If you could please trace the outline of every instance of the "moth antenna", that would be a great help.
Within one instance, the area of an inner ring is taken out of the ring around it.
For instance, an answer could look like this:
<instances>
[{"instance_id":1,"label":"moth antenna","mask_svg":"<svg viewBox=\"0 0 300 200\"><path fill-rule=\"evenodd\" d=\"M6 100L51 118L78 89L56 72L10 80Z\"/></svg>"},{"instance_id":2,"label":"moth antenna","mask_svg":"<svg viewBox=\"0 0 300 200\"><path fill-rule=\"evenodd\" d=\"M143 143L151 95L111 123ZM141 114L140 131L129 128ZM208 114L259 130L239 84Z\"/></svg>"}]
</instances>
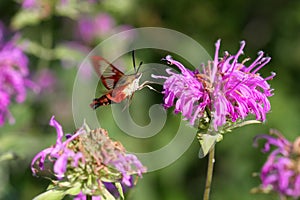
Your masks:
<instances>
[{"instance_id":1,"label":"moth antenna","mask_svg":"<svg viewBox=\"0 0 300 200\"><path fill-rule=\"evenodd\" d=\"M135 62L135 54L133 49L132 53L132 57L133 65L135 72L137 72Z\"/></svg>"},{"instance_id":2,"label":"moth antenna","mask_svg":"<svg viewBox=\"0 0 300 200\"><path fill-rule=\"evenodd\" d=\"M138 72L140 68L143 63L143 61L141 61L137 69L136 74Z\"/></svg>"}]
</instances>

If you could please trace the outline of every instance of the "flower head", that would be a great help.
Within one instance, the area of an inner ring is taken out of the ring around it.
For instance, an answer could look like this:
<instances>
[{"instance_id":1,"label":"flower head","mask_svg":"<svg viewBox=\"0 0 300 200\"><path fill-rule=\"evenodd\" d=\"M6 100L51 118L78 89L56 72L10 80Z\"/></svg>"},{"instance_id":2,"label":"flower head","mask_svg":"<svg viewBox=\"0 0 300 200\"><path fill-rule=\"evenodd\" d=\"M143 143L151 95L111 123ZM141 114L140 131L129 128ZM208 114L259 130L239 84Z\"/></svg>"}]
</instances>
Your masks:
<instances>
[{"instance_id":1,"label":"flower head","mask_svg":"<svg viewBox=\"0 0 300 200\"><path fill-rule=\"evenodd\" d=\"M23 52L23 50L16 45L16 37L13 37L11 41L4 41L3 37L5 30L1 23L0 28L0 88L0 126L4 124L5 120L8 118L9 122L13 124L14 120L9 110L9 106L13 98L14 98L17 103L23 103L26 97L26 89L29 87L33 87L33 83L26 77L29 75L28 60L27 56Z\"/></svg>"},{"instance_id":2,"label":"flower head","mask_svg":"<svg viewBox=\"0 0 300 200\"><path fill-rule=\"evenodd\" d=\"M23 8L25 9L29 9L35 7L37 3L36 0L23 0L22 5Z\"/></svg>"},{"instance_id":3,"label":"flower head","mask_svg":"<svg viewBox=\"0 0 300 200\"><path fill-rule=\"evenodd\" d=\"M115 26L115 21L110 15L103 13L96 16L82 16L78 23L78 30L83 41L89 43L100 37L102 37L110 33Z\"/></svg>"},{"instance_id":4,"label":"flower head","mask_svg":"<svg viewBox=\"0 0 300 200\"><path fill-rule=\"evenodd\" d=\"M47 69L41 69L36 72L33 78L34 82L38 85L41 92L42 93L43 91L47 91L47 93L52 93L54 91L54 87L56 82L56 78L54 74L51 70Z\"/></svg>"},{"instance_id":5,"label":"flower head","mask_svg":"<svg viewBox=\"0 0 300 200\"><path fill-rule=\"evenodd\" d=\"M217 130L228 122L235 122L239 119L244 119L250 114L255 115L257 120L265 121L266 117L266 113L270 111L270 104L268 97L272 96L272 90L266 80L272 79L275 75L275 73L266 78L261 77L257 72L270 61L271 57L263 57L263 52L259 52L257 57L248 67L244 64L250 59L246 59L241 62L237 60L242 53L246 42L241 42L241 46L236 55L230 55L227 51L222 58L219 58L220 39L216 44L216 50L213 62L209 61L207 66L202 65L201 69L193 71L187 69L179 62L173 59L170 55L165 58L170 65L174 65L180 69L181 73L179 74L166 70L170 77L158 76L153 76L156 78L164 78L166 80L163 86L164 100L164 105L167 109L175 104L175 113L181 112L185 120L189 120L190 124L194 125L195 121L203 116L208 109L212 117L214 130Z\"/></svg>"},{"instance_id":6,"label":"flower head","mask_svg":"<svg viewBox=\"0 0 300 200\"><path fill-rule=\"evenodd\" d=\"M125 148L118 142L113 141L109 138L106 130L100 128L98 129L92 130L85 124L72 135L69 134L65 135L67 139L63 142L64 134L61 125L52 117L50 121L50 125L56 128L57 136L56 144L53 146L42 151L36 155L32 161L31 167L34 174L45 170L46 166L46 161L53 164L52 172L56 178L53 183L62 190L67 191L72 188L78 188L77 197L79 199L84 199L82 196L88 195L96 197L104 197L113 196L117 198L121 186L121 191L133 186L132 177L135 173L140 176L147 170L134 155L125 153Z\"/></svg>"},{"instance_id":7,"label":"flower head","mask_svg":"<svg viewBox=\"0 0 300 200\"><path fill-rule=\"evenodd\" d=\"M272 130L271 133L274 136L268 135L258 135L255 139L254 143L257 147L257 141L260 139L265 139L266 142L262 150L264 153L271 152L268 158L266 162L262 168L260 176L262 183L262 189L267 189L265 188L271 187L272 190L277 192L281 195L286 196L290 196L296 198L300 198L300 137L297 138L294 143L290 142L281 135L278 131ZM271 146L276 147L272 152L271 150Z\"/></svg>"}]
</instances>

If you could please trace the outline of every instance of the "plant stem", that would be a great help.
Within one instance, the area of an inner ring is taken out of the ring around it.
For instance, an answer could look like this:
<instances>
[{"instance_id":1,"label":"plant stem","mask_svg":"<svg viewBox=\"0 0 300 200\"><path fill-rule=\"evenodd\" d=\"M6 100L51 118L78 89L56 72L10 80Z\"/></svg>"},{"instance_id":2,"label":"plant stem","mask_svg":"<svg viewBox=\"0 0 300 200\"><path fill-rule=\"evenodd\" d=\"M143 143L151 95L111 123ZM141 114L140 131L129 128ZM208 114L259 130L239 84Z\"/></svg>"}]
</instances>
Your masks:
<instances>
[{"instance_id":1,"label":"plant stem","mask_svg":"<svg viewBox=\"0 0 300 200\"><path fill-rule=\"evenodd\" d=\"M287 197L284 195L280 195L280 200L287 200Z\"/></svg>"},{"instance_id":2,"label":"plant stem","mask_svg":"<svg viewBox=\"0 0 300 200\"><path fill-rule=\"evenodd\" d=\"M86 200L92 200L92 196L88 195L86 195Z\"/></svg>"},{"instance_id":3,"label":"plant stem","mask_svg":"<svg viewBox=\"0 0 300 200\"><path fill-rule=\"evenodd\" d=\"M214 158L215 150L215 146L214 146L210 149L209 154L208 163L207 174L205 188L203 199L204 200L209 200L209 198L211 186L213 174L213 168L215 160Z\"/></svg>"},{"instance_id":4,"label":"plant stem","mask_svg":"<svg viewBox=\"0 0 300 200\"><path fill-rule=\"evenodd\" d=\"M53 27L51 19L50 20L47 24L44 24L43 26L41 40L41 45L43 48L41 52L40 53L40 58L38 62L38 67L39 69L44 68L49 68L50 60L53 59L52 51L53 45L53 34L52 29ZM49 52L50 50L51 54Z\"/></svg>"}]
</instances>

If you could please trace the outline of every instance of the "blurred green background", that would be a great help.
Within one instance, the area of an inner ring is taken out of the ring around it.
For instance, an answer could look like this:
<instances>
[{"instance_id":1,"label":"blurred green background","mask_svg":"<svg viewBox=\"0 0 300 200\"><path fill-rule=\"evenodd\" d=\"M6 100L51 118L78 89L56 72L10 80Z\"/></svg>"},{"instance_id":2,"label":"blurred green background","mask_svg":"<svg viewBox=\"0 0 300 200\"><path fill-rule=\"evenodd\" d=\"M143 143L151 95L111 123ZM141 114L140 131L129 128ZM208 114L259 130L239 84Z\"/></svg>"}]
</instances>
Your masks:
<instances>
[{"instance_id":1,"label":"blurred green background","mask_svg":"<svg viewBox=\"0 0 300 200\"><path fill-rule=\"evenodd\" d=\"M256 134L267 133L270 128L275 128L279 130L290 140L294 140L299 134L300 115L300 94L299 90L300 66L300 1L268 0L255 1L187 0L183 1L159 0L146 1L140 0L111 0L97 2L95 6L82 11L78 8L78 12L107 13L116 20L116 26L124 24L134 27L157 26L176 30L189 36L198 41L213 57L214 51L214 44L218 38L222 39L221 53L226 50L233 54L238 50L241 39L246 41L245 55L254 59L258 51L262 50L272 57L271 62L260 71L266 78L272 70L278 74L271 83L275 94L271 99L272 111L268 114L266 123L258 125L251 125L234 131L226 136L216 147L216 160L211 193L211 200L233 199L254 200L279 199L276 195L250 194L250 190L260 184L259 177L254 177L253 173L258 172L266 159L266 155L262 155L259 148L252 148L253 138ZM41 59L36 53L28 52L30 60L30 69L32 73L43 68L49 68L57 79L51 91L46 90L41 94L37 95L30 91L25 103L11 105L10 109L17 122L12 125L7 124L0 128L0 152L15 152L19 157L15 160L0 162L0 199L31 199L38 194L44 191L48 183L45 179L33 177L29 167L31 159L39 151L55 143L56 135L54 129L48 125L49 119L53 114L62 125L66 133L75 131L72 115L72 88L77 70L76 66L81 58L75 54L62 53L61 58L49 59ZM145 174L134 189L128 195L128 199L137 200L151 200L155 199L170 200L191 200L202 199L206 174L207 158L198 159L199 143L195 140L190 148L185 152L183 156L171 165L161 170ZM21 32L23 37L41 44L48 33L53 36L49 46L44 42L44 47L51 49L57 48L62 42L74 40L74 31L68 27L77 22L78 18L69 14L58 13L22 27L12 27L11 25L14 18L21 9L20 4L12 1L0 1L0 18L5 24ZM143 105L160 102L163 95L144 90L137 92L134 98L131 111L134 119L141 125L149 124L148 107ZM145 152L167 144L175 133L169 130L177 129L173 123L169 123L169 127L140 147ZM136 145L136 141L122 135L109 116L110 111L107 107L98 112L108 116L105 122L112 136L119 140L125 140L125 147L129 149ZM150 55L144 57L138 56L137 60L145 60L149 62L159 62L160 57ZM68 67L62 67L61 59L74 60ZM87 44L91 49L97 42ZM169 117L178 119L170 112ZM144 109L134 109L135 105Z\"/></svg>"}]
</instances>

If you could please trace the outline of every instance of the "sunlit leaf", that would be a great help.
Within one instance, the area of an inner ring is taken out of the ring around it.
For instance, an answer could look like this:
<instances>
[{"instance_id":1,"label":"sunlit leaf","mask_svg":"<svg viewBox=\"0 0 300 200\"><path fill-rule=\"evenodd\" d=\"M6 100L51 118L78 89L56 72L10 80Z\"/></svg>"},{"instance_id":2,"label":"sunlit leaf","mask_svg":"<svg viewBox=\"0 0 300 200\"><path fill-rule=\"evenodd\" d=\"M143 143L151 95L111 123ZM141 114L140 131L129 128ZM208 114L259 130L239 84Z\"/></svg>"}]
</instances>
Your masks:
<instances>
[{"instance_id":1,"label":"sunlit leaf","mask_svg":"<svg viewBox=\"0 0 300 200\"><path fill-rule=\"evenodd\" d=\"M103 196L105 200L116 200L116 198L105 188L103 188L103 192L102 196Z\"/></svg>"},{"instance_id":2,"label":"sunlit leaf","mask_svg":"<svg viewBox=\"0 0 300 200\"><path fill-rule=\"evenodd\" d=\"M199 158L202 158L206 156L210 150L215 144L215 143L220 141L224 137L220 134L213 135L207 134L198 134L198 139L200 143Z\"/></svg>"},{"instance_id":3,"label":"sunlit leaf","mask_svg":"<svg viewBox=\"0 0 300 200\"><path fill-rule=\"evenodd\" d=\"M81 61L84 57L85 55L83 51L80 51L80 49L75 48L71 46L65 45L62 44L62 45L57 46L54 50L54 55L56 59L70 60L77 61Z\"/></svg>"},{"instance_id":4,"label":"sunlit leaf","mask_svg":"<svg viewBox=\"0 0 300 200\"><path fill-rule=\"evenodd\" d=\"M69 189L65 191L65 194L74 195L72 196L79 194L81 189L81 185L82 184L78 183L76 185Z\"/></svg>"},{"instance_id":5,"label":"sunlit leaf","mask_svg":"<svg viewBox=\"0 0 300 200\"><path fill-rule=\"evenodd\" d=\"M7 152L12 151L20 157L23 158L30 155L31 157L33 153L39 150L43 147L48 143L51 143L47 140L46 144L40 144L41 138L30 136L31 135L22 138L22 140L19 139L25 134L20 131L21 132L8 132L10 133L1 137L0 138L0 151L3 152ZM29 145L32 148L28 148ZM47 139L49 138L48 136Z\"/></svg>"},{"instance_id":6,"label":"sunlit leaf","mask_svg":"<svg viewBox=\"0 0 300 200\"><path fill-rule=\"evenodd\" d=\"M38 24L41 20L40 13L36 11L28 10L20 10L14 17L12 20L12 27L15 29L20 29L26 26L30 25L34 25Z\"/></svg>"},{"instance_id":7,"label":"sunlit leaf","mask_svg":"<svg viewBox=\"0 0 300 200\"><path fill-rule=\"evenodd\" d=\"M49 190L35 197L33 200L58 200L63 199L63 198L65 195L65 191L61 190L57 190L53 189L51 190Z\"/></svg>"},{"instance_id":8,"label":"sunlit leaf","mask_svg":"<svg viewBox=\"0 0 300 200\"><path fill-rule=\"evenodd\" d=\"M13 152L6 152L2 154L0 154L0 162L4 161L17 159L19 157Z\"/></svg>"},{"instance_id":9,"label":"sunlit leaf","mask_svg":"<svg viewBox=\"0 0 300 200\"><path fill-rule=\"evenodd\" d=\"M52 49L48 49L44 47L40 44L34 41L30 40L25 40L27 41L21 41L21 44L27 47L23 50L26 52L31 54L35 56L46 60L50 60L54 59L54 54Z\"/></svg>"},{"instance_id":10,"label":"sunlit leaf","mask_svg":"<svg viewBox=\"0 0 300 200\"><path fill-rule=\"evenodd\" d=\"M68 17L72 19L77 19L75 18L79 15L79 11L75 8L71 6L60 6L62 7L58 7L56 10L56 15L64 16Z\"/></svg>"},{"instance_id":11,"label":"sunlit leaf","mask_svg":"<svg viewBox=\"0 0 300 200\"><path fill-rule=\"evenodd\" d=\"M116 182L115 185L119 193L121 198L124 199L124 195L122 186L120 182Z\"/></svg>"},{"instance_id":12,"label":"sunlit leaf","mask_svg":"<svg viewBox=\"0 0 300 200\"><path fill-rule=\"evenodd\" d=\"M60 4L56 5L55 14L59 16L69 17L70 18L75 20L76 19L83 13L87 12L91 12L91 9L92 11L94 5L88 2L82 1L68 1L68 3L66 4Z\"/></svg>"}]
</instances>

